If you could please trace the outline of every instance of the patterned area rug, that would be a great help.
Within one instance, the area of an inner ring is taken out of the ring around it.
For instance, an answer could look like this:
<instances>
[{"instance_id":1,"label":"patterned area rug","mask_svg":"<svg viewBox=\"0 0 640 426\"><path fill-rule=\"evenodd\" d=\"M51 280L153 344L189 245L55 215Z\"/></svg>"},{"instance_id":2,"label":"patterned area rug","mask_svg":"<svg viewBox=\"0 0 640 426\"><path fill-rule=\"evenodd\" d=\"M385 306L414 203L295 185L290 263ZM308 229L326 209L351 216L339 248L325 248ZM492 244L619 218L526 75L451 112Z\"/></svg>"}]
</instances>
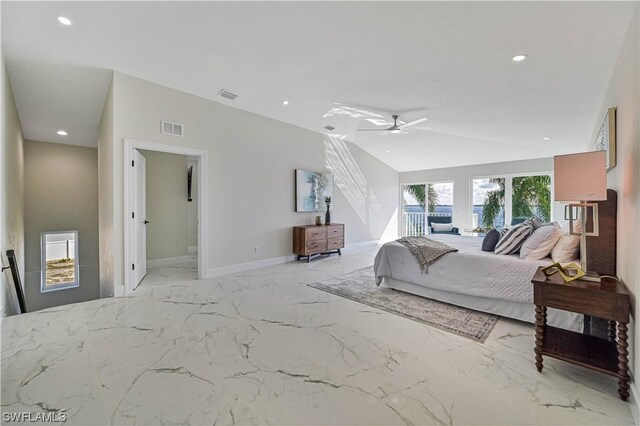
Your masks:
<instances>
[{"instance_id":1,"label":"patterned area rug","mask_svg":"<svg viewBox=\"0 0 640 426\"><path fill-rule=\"evenodd\" d=\"M308 285L311 287L328 292L404 317L465 337L483 344L497 322L498 316L473 310L394 290L382 284L379 288L376 285L372 266Z\"/></svg>"}]
</instances>

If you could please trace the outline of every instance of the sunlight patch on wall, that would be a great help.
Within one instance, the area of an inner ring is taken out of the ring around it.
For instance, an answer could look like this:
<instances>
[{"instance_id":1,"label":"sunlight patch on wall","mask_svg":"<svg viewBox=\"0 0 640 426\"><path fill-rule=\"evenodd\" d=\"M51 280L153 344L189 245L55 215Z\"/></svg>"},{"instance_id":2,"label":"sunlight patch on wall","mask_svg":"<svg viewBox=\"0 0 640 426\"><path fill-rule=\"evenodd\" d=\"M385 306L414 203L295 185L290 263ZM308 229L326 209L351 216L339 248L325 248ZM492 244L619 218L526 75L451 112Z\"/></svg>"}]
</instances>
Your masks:
<instances>
[{"instance_id":1,"label":"sunlight patch on wall","mask_svg":"<svg viewBox=\"0 0 640 426\"><path fill-rule=\"evenodd\" d=\"M394 228L397 233L397 213L391 218L391 222L387 219L382 206L373 192L368 186L367 180L350 151L342 135L327 135L324 140L326 163L327 168L333 173L335 186L341 191L363 224L365 224L372 238L379 238L387 233L387 229ZM394 216L396 218L396 222L392 221Z\"/></svg>"}]
</instances>

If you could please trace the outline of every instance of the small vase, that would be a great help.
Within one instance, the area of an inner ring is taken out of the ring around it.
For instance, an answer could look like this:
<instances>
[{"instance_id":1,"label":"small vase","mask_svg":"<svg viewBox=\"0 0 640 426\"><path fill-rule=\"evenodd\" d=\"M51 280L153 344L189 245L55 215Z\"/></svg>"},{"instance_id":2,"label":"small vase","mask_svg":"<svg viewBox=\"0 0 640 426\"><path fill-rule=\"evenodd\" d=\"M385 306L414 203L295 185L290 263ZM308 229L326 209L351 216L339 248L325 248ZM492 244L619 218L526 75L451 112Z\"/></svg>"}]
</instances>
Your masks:
<instances>
[{"instance_id":1,"label":"small vase","mask_svg":"<svg viewBox=\"0 0 640 426\"><path fill-rule=\"evenodd\" d=\"M328 225L331 223L331 218L330 207L331 206L327 205L327 210L325 216L325 224Z\"/></svg>"},{"instance_id":2,"label":"small vase","mask_svg":"<svg viewBox=\"0 0 640 426\"><path fill-rule=\"evenodd\" d=\"M321 226L322 224L322 220L321 216L316 216L315 219L315 223L317 226Z\"/></svg>"}]
</instances>

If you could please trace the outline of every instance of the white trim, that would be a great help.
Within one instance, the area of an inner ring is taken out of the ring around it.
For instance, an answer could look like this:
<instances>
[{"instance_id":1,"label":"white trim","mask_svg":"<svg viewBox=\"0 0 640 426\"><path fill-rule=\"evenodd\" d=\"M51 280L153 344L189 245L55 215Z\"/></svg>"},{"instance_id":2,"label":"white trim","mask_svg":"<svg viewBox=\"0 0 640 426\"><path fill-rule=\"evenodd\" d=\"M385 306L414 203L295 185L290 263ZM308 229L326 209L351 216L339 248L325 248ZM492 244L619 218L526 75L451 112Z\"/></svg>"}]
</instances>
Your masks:
<instances>
[{"instance_id":1,"label":"white trim","mask_svg":"<svg viewBox=\"0 0 640 426\"><path fill-rule=\"evenodd\" d=\"M189 246L188 249L188 253L190 253L197 252L198 250L198 246Z\"/></svg>"},{"instance_id":2,"label":"white trim","mask_svg":"<svg viewBox=\"0 0 640 426\"><path fill-rule=\"evenodd\" d=\"M226 275L249 270L291 262L296 260L296 255L289 255L278 257L265 259L257 261L238 264L214 268L208 270L207 278L211 278L219 276Z\"/></svg>"},{"instance_id":3,"label":"white trim","mask_svg":"<svg viewBox=\"0 0 640 426\"><path fill-rule=\"evenodd\" d=\"M184 155L198 158L198 226L198 278L203 279L208 276L207 259L207 195L208 191L207 168L207 152L203 150L172 145L168 145L132 139L124 138L124 207L123 211L124 223L124 288L119 291L117 285L115 293L122 292L129 295L133 290L133 272L130 266L132 262L132 251L133 238L130 219L132 202L132 170L131 163L134 149L140 149Z\"/></svg>"},{"instance_id":4,"label":"white trim","mask_svg":"<svg viewBox=\"0 0 640 426\"><path fill-rule=\"evenodd\" d=\"M635 382L632 382L630 388L630 402L629 400L631 414L634 420L634 424L640 424L640 400L636 391L637 387Z\"/></svg>"},{"instance_id":5,"label":"white trim","mask_svg":"<svg viewBox=\"0 0 640 426\"><path fill-rule=\"evenodd\" d=\"M115 286L114 289L114 297L121 297L125 296L124 287L125 286Z\"/></svg>"},{"instance_id":6,"label":"white trim","mask_svg":"<svg viewBox=\"0 0 640 426\"><path fill-rule=\"evenodd\" d=\"M151 260L147 260L147 266L152 267L172 265L188 262L191 256L185 255L186 256L181 256L168 258L164 258Z\"/></svg>"},{"instance_id":7,"label":"white trim","mask_svg":"<svg viewBox=\"0 0 640 426\"><path fill-rule=\"evenodd\" d=\"M381 244L379 240L370 240L362 242L354 243L346 245L344 249L341 250L352 250L369 247L374 245L378 245Z\"/></svg>"},{"instance_id":8,"label":"white trim","mask_svg":"<svg viewBox=\"0 0 640 426\"><path fill-rule=\"evenodd\" d=\"M213 268L208 270L207 278L211 278L259 268L267 267L296 261L297 257L296 255L289 255L272 258L262 259L262 260ZM355 250L381 244L378 240L370 240L368 241L360 242L347 245L341 250Z\"/></svg>"}]
</instances>

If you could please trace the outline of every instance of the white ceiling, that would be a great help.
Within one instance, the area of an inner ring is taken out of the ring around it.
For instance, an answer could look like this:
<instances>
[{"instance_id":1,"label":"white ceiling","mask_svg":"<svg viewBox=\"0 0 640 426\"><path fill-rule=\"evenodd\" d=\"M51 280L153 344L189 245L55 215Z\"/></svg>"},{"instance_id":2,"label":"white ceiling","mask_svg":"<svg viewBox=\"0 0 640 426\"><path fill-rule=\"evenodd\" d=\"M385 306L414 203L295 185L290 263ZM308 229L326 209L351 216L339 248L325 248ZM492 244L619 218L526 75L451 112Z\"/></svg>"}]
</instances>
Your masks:
<instances>
[{"instance_id":1,"label":"white ceiling","mask_svg":"<svg viewBox=\"0 0 640 426\"><path fill-rule=\"evenodd\" d=\"M399 171L544 157L584 149L598 120L597 114L634 7L635 2L237 2L2 2L2 45L26 138L60 142L54 131L66 127L72 134L63 141L95 146L100 115L112 69L316 131L327 125ZM386 117L398 112L406 122L425 115L430 120L402 135L355 132L356 128L371 128L374 124L346 114L354 107ZM215 95L222 87L240 95L233 103ZM68 16L74 25L63 28L55 19L56 15ZM509 59L516 53L528 53L528 60L516 64Z\"/></svg>"}]
</instances>

